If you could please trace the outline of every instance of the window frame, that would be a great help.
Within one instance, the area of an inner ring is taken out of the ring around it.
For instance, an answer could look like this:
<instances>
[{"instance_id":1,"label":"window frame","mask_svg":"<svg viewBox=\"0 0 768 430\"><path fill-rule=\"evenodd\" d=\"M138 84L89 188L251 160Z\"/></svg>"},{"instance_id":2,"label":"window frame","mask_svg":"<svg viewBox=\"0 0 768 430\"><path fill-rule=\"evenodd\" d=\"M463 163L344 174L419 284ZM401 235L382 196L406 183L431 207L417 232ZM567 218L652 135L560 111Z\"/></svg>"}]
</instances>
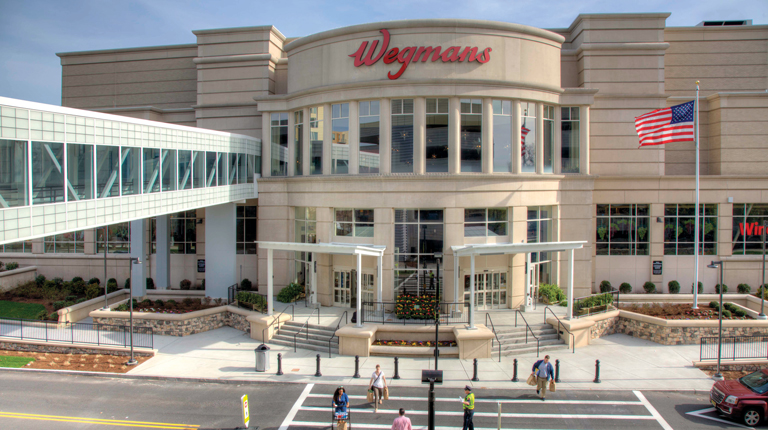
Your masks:
<instances>
[{"instance_id":1,"label":"window frame","mask_svg":"<svg viewBox=\"0 0 768 430\"><path fill-rule=\"evenodd\" d=\"M650 243L651 227L650 204L634 204L597 204L595 208L596 225L595 232L595 242L596 256L650 256ZM614 231L620 231L629 218L629 224L628 241L610 240L615 235ZM629 214L614 213L614 206L617 210L619 206L629 206ZM607 220L607 227L601 227L601 220ZM640 238L642 228L645 228L644 239ZM640 209L644 211L645 215L639 215ZM645 225L641 226L640 219L644 220ZM622 253L625 244L627 253ZM601 228L605 228L601 237ZM602 247L603 243L607 247ZM616 223L611 221L615 219Z\"/></svg>"},{"instance_id":2,"label":"window frame","mask_svg":"<svg viewBox=\"0 0 768 430\"><path fill-rule=\"evenodd\" d=\"M506 207L493 207L489 208L464 208L464 238L475 237L505 237L509 235L509 209ZM483 210L483 220L467 221L468 211L479 211ZM504 211L504 221L490 220L489 217L490 211L494 210ZM503 225L504 230L504 234L491 234L491 225ZM482 226L484 234L482 235L467 235L468 229L476 228Z\"/></svg>"}]
</instances>

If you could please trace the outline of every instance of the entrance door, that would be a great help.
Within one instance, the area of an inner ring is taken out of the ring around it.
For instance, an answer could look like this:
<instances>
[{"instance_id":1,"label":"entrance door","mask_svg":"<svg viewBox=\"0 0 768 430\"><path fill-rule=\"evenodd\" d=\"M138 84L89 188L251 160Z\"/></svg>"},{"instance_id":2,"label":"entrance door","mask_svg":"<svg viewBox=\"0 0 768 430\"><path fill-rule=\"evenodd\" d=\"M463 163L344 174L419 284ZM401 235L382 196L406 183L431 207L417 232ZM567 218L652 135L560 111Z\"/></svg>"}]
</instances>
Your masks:
<instances>
[{"instance_id":1,"label":"entrance door","mask_svg":"<svg viewBox=\"0 0 768 430\"><path fill-rule=\"evenodd\" d=\"M351 271L341 271L335 270L334 273L333 298L334 306L346 307L350 307L351 303L351 291L352 287L351 276Z\"/></svg>"},{"instance_id":2,"label":"entrance door","mask_svg":"<svg viewBox=\"0 0 768 430\"><path fill-rule=\"evenodd\" d=\"M503 309L507 308L507 271L493 270L492 271L475 274L475 305L477 309L487 310L492 309ZM467 303L470 298L470 275L465 274L465 289L464 299Z\"/></svg>"},{"instance_id":3,"label":"entrance door","mask_svg":"<svg viewBox=\"0 0 768 430\"><path fill-rule=\"evenodd\" d=\"M540 280L540 276L539 263L531 263L529 269L528 277L529 283L529 290L527 293L528 297L530 300L529 305L534 305L537 300L538 289Z\"/></svg>"}]
</instances>

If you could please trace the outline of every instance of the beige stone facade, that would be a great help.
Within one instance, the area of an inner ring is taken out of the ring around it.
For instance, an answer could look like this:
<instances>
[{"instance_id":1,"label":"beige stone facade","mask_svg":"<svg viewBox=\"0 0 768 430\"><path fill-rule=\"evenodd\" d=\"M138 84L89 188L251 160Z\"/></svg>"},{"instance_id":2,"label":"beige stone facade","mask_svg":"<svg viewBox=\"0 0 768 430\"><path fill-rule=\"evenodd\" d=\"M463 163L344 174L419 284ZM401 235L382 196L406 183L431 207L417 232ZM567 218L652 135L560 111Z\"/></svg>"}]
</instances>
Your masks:
<instances>
[{"instance_id":1,"label":"beige stone facade","mask_svg":"<svg viewBox=\"0 0 768 430\"><path fill-rule=\"evenodd\" d=\"M605 279L615 286L628 281L637 292L649 280L662 291L675 279L686 293L693 279L693 259L676 226L689 222L670 215L671 206L694 203L695 144L691 142L639 148L633 118L649 111L694 100L696 80L700 80L700 133L701 203L712 206L715 221L706 228L711 252L700 261L726 260L726 285L751 284L753 292L760 282L760 260L753 248L734 252L739 210L768 204L768 58L768 25L666 27L667 14L580 14L568 28L546 30L502 22L430 19L361 24L298 38L285 37L273 26L194 31L197 44L61 54L64 105L251 135L263 139L258 200L245 203L258 206L258 240L292 242L312 235L298 230L297 208L311 208L315 241L376 244L387 246L382 269L384 301L392 300L409 273L417 273L423 287L436 261L404 245L403 233L424 229L417 248L434 251L435 237L426 237L430 223L403 227L406 210L427 209L441 211L440 266L445 300L463 300L463 284L454 289L454 262L450 247L463 244L515 242L534 240L589 242L575 253L575 296L588 295ZM526 255L478 257L477 273L492 273L485 281L507 297L488 295L493 307L518 307L524 299ZM334 284L356 265L350 256L317 255L317 298L324 306L336 303ZM275 251L274 282L278 289L298 278L294 254ZM539 257L552 262L540 267L539 282L566 283L567 254ZM247 276L266 287L266 252L241 256ZM194 271L194 258L171 255L173 285L183 278L202 280ZM466 209L506 209L503 229L491 233L490 220L475 222ZM337 209L371 210L372 219L351 226L351 237L338 223ZM360 48L375 59L388 35L388 49L398 48L399 52L356 67L354 55ZM716 273L701 263L699 276L706 292L714 291ZM632 219L600 219L600 211L635 211ZM34 255L38 268L60 265L55 255ZM363 273L377 276L375 258L363 258ZM600 243L602 221L617 243ZM621 242L621 222L629 222L632 239ZM547 217L535 226L529 217L538 210ZM448 118L442 129L435 131L437 113ZM362 128L374 113L378 128ZM458 262L462 283L469 260ZM662 275L653 275L653 261L663 264ZM505 273L505 285L500 287L493 273ZM444 146L436 150L431 140L437 136ZM404 68L398 79L388 78Z\"/></svg>"}]
</instances>

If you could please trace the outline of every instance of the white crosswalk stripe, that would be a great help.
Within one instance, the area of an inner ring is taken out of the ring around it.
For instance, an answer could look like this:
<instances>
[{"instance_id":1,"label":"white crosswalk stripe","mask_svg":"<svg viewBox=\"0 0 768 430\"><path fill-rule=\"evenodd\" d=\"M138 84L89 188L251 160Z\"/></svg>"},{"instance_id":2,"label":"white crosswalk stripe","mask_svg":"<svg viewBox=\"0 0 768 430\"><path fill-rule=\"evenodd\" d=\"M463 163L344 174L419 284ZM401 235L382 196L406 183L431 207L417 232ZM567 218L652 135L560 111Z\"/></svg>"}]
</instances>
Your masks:
<instances>
[{"instance_id":1,"label":"white crosswalk stripe","mask_svg":"<svg viewBox=\"0 0 768 430\"><path fill-rule=\"evenodd\" d=\"M559 404L602 405L643 405L642 401L622 401L600 400L563 400L549 399L545 404ZM541 401L536 399L492 399L476 399L474 403L490 403L494 404L498 403L507 404L541 404ZM388 400L419 401L427 401L427 397L412 397L390 396ZM309 394L307 397L332 399L332 394ZM439 402L447 402L456 403L456 398L436 398L435 400ZM352 400L366 399L366 396L358 395L347 395Z\"/></svg>"},{"instance_id":2,"label":"white crosswalk stripe","mask_svg":"<svg viewBox=\"0 0 768 430\"><path fill-rule=\"evenodd\" d=\"M546 419L558 418L569 419L600 419L623 420L655 420L656 418L651 415L625 415L603 414L558 414L536 413L501 413L502 418L523 418ZM400 411L393 409L378 409L378 413L370 409L357 409L354 414L388 414L397 415ZM301 406L299 410L326 412L330 409L326 406ZM482 417L497 417L498 413L488 412L475 412L474 416L477 418ZM463 412L455 411L439 411L440 415L447 416L463 416ZM427 415L429 411L423 410L417 410L409 409L408 415Z\"/></svg>"}]
</instances>

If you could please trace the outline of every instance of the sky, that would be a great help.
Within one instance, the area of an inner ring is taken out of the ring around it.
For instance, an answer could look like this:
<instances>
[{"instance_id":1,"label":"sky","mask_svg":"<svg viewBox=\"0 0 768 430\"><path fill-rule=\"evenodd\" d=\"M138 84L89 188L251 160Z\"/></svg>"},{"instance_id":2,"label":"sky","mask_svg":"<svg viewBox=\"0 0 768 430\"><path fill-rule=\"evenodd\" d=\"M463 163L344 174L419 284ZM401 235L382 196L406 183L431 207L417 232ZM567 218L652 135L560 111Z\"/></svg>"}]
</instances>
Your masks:
<instances>
[{"instance_id":1,"label":"sky","mask_svg":"<svg viewBox=\"0 0 768 430\"><path fill-rule=\"evenodd\" d=\"M768 24L768 0L579 0L359 0L355 1L225 0L213 1L191 0L0 0L0 96L58 105L61 105L61 65L56 53L65 52L195 43L193 30L264 25L273 25L287 37L297 37L346 26L371 22L405 19L450 18L482 19L517 23L543 28L567 28L580 13L620 13L671 12L666 26L692 26L704 20L752 19L754 25Z\"/></svg>"}]
</instances>

